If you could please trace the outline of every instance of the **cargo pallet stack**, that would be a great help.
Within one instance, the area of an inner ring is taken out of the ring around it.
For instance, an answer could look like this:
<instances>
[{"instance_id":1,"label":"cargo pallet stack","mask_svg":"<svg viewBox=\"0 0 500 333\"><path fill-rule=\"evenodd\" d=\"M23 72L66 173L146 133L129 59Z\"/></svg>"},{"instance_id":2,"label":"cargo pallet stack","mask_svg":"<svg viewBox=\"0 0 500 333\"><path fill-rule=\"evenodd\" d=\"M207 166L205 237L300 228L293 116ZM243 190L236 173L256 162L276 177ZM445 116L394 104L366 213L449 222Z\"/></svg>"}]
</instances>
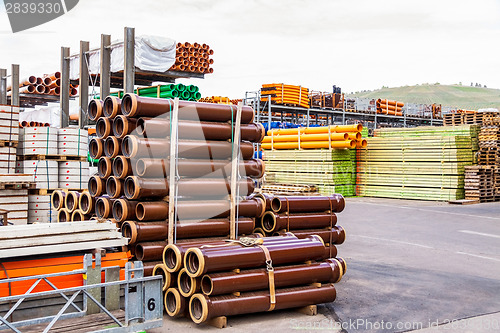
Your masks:
<instances>
[{"instance_id":1,"label":"cargo pallet stack","mask_svg":"<svg viewBox=\"0 0 500 333\"><path fill-rule=\"evenodd\" d=\"M262 161L253 158L254 152L253 144L261 141L265 135L263 125L253 123L254 112L250 107L156 99L126 94L122 100L110 96L103 101L94 100L89 103L89 116L97 121L97 138L92 140L90 147L91 158L99 158L99 175L89 179L89 191L95 200L95 213L98 219L114 219L129 240L128 248L138 260L144 261L147 274L162 275L164 279L164 300L166 312L172 317L189 316L197 323L207 322L219 326L224 326L225 316L293 307L309 306L334 300L336 295L333 283L339 281L346 269L344 260L335 258L337 249L329 244L342 242L345 234L340 227L335 227L335 212L343 210L344 202L343 197L297 197L282 204L289 212L301 211L314 199L321 201L322 222L327 222L328 228L319 228L308 233L307 219L302 221L305 232L299 236L289 234L273 237L262 237L266 234L253 234L256 219L262 217L266 210L266 196L251 195L254 189L254 178L262 178L264 167ZM289 270L300 269L306 276L292 284L282 278ZM222 289L215 286L218 276L225 276L240 281L228 289L225 283ZM254 270L260 273L259 283L255 285L244 281ZM229 296L234 306L229 308L220 306ZM257 293L261 296L258 303L249 302L249 297ZM214 284L213 288L202 288L204 280ZM322 232L328 243L315 232ZM234 152L241 156L236 161ZM241 114L241 126L237 119Z\"/></svg>"},{"instance_id":2,"label":"cargo pallet stack","mask_svg":"<svg viewBox=\"0 0 500 333\"><path fill-rule=\"evenodd\" d=\"M477 141L479 126L471 125L450 127L387 128L375 130L375 137L368 139L368 147L358 151L358 163L357 186L358 195L404 199L417 199L444 201L464 199L464 167L473 164L475 153L478 149Z\"/></svg>"},{"instance_id":3,"label":"cargo pallet stack","mask_svg":"<svg viewBox=\"0 0 500 333\"><path fill-rule=\"evenodd\" d=\"M61 188L67 190L82 190L86 188L89 176L89 167L86 157L88 149L88 135L87 131L76 128L30 127L21 128L20 142L17 149L18 159L16 166L16 172L22 174L29 174L36 187L30 193L28 199L30 209L27 223L48 223L57 221L57 214L51 204L50 194L55 190Z\"/></svg>"}]
</instances>

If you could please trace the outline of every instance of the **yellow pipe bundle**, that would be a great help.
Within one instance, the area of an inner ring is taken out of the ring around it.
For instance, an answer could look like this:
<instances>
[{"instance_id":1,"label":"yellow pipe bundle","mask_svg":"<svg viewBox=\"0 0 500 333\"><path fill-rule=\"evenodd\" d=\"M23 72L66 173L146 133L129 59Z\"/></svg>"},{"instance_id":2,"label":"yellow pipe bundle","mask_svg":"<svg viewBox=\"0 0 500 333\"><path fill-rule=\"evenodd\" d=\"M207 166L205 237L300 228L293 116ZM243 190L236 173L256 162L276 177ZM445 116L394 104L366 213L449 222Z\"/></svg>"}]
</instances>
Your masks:
<instances>
[{"instance_id":1,"label":"yellow pipe bundle","mask_svg":"<svg viewBox=\"0 0 500 333\"><path fill-rule=\"evenodd\" d=\"M309 106L309 89L305 88L301 86L287 85L282 83L275 83L271 84L263 84L261 90L261 101L268 101L268 96L271 96L272 103L279 104L286 104L308 108Z\"/></svg>"},{"instance_id":2,"label":"yellow pipe bundle","mask_svg":"<svg viewBox=\"0 0 500 333\"><path fill-rule=\"evenodd\" d=\"M367 146L367 141L363 140L360 132L362 129L362 124L354 124L352 125L335 125L320 127L299 128L289 129L276 129L268 131L262 143L261 148L266 149L309 149L332 148L336 149L345 148L351 149L356 147L363 148Z\"/></svg>"}]
</instances>

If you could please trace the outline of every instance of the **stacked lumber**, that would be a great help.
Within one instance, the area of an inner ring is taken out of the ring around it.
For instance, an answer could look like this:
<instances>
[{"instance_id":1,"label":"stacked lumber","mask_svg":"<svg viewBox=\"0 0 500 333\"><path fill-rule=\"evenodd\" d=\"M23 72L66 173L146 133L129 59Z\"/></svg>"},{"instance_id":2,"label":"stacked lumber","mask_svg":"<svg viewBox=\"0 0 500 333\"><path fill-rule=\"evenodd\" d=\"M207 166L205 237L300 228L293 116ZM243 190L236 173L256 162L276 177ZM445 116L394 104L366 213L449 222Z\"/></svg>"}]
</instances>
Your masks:
<instances>
[{"instance_id":1,"label":"stacked lumber","mask_svg":"<svg viewBox=\"0 0 500 333\"><path fill-rule=\"evenodd\" d=\"M376 101L377 113L390 115L403 116L402 109L404 106L403 102L394 101L385 99L379 99Z\"/></svg>"},{"instance_id":2,"label":"stacked lumber","mask_svg":"<svg viewBox=\"0 0 500 333\"><path fill-rule=\"evenodd\" d=\"M281 184L275 183L273 184L263 184L261 188L262 192L263 193L275 195L284 195L293 196L295 195L300 196L319 195L316 185L311 185L289 184Z\"/></svg>"},{"instance_id":3,"label":"stacked lumber","mask_svg":"<svg viewBox=\"0 0 500 333\"><path fill-rule=\"evenodd\" d=\"M45 257L36 259L28 258L19 258L16 260L2 261L2 268L0 271L0 279L25 277L44 274L49 274L73 271L82 269L83 255L61 254L59 256ZM21 281L13 282L9 284L5 283L0 284L0 297L4 297L25 294L36 280ZM123 269L128 261L128 255L124 252L118 252L114 253L106 253L106 255L101 257L101 267L112 267L119 266L121 269L120 280L125 278ZM83 274L75 274L73 275L67 275L55 278L51 278L50 281L55 284L57 288L61 289L81 286L85 283ZM41 282L31 292L40 292L54 290L48 284Z\"/></svg>"},{"instance_id":4,"label":"stacked lumber","mask_svg":"<svg viewBox=\"0 0 500 333\"><path fill-rule=\"evenodd\" d=\"M368 139L368 148L358 149L357 195L394 198L432 200L455 200L464 198L464 167L473 164L477 145L478 126L465 125L458 127L443 127L389 128L375 130L375 137Z\"/></svg>"},{"instance_id":5,"label":"stacked lumber","mask_svg":"<svg viewBox=\"0 0 500 333\"><path fill-rule=\"evenodd\" d=\"M360 124L354 124L350 125L334 125L319 127L305 127L286 129L273 129L268 131L262 142L261 148L269 150L282 149L294 149L343 148L353 148L366 146L367 141L363 139L361 133L363 126Z\"/></svg>"},{"instance_id":6,"label":"stacked lumber","mask_svg":"<svg viewBox=\"0 0 500 333\"><path fill-rule=\"evenodd\" d=\"M320 194L325 195L330 195L337 193L347 196L351 196L355 195L356 174L356 154L354 150L342 149L312 149L308 150L268 150L264 151L263 156L266 168L265 181L264 185L269 186L278 184L297 185L314 185Z\"/></svg>"},{"instance_id":7,"label":"stacked lumber","mask_svg":"<svg viewBox=\"0 0 500 333\"><path fill-rule=\"evenodd\" d=\"M56 72L52 74L47 74L40 77L30 76L20 80L19 88L19 93L24 94L54 95L59 96L60 94L61 74L60 72ZM72 97L78 95L78 85L74 85L70 84L69 93ZM7 88L7 95L10 96L12 95L10 84Z\"/></svg>"},{"instance_id":8,"label":"stacked lumber","mask_svg":"<svg viewBox=\"0 0 500 333\"><path fill-rule=\"evenodd\" d=\"M178 84L170 84L153 86L138 88L134 90L134 93L140 96L148 97L163 98L173 98L177 97L182 100L188 100L193 101L201 99L201 95L199 92L199 87L194 85L185 85L180 83ZM122 90L109 94L116 97L122 98L124 94L123 90Z\"/></svg>"},{"instance_id":9,"label":"stacked lumber","mask_svg":"<svg viewBox=\"0 0 500 333\"><path fill-rule=\"evenodd\" d=\"M209 67L214 61L210 57L215 52L206 44L183 42L185 43L177 43L175 64L169 69L175 71L198 73L213 73L213 68Z\"/></svg>"},{"instance_id":10,"label":"stacked lumber","mask_svg":"<svg viewBox=\"0 0 500 333\"><path fill-rule=\"evenodd\" d=\"M220 104L237 105L240 100L234 99L230 99L229 97L217 96L212 96L208 97L205 97L198 100L199 102L210 103Z\"/></svg>"},{"instance_id":11,"label":"stacked lumber","mask_svg":"<svg viewBox=\"0 0 500 333\"><path fill-rule=\"evenodd\" d=\"M16 148L18 144L19 136L19 128L18 124L19 120L19 108L17 107L5 105L0 105L0 174L6 174L15 173L16 152Z\"/></svg>"},{"instance_id":12,"label":"stacked lumber","mask_svg":"<svg viewBox=\"0 0 500 333\"><path fill-rule=\"evenodd\" d=\"M498 170L498 166L494 165L474 165L474 166L465 166L465 199L481 202L490 202L499 200L497 185Z\"/></svg>"},{"instance_id":13,"label":"stacked lumber","mask_svg":"<svg viewBox=\"0 0 500 333\"><path fill-rule=\"evenodd\" d=\"M0 258L7 258L18 257L36 254L38 255L76 251L91 250L98 248L120 247L126 245L126 241L116 229L116 225L108 222L86 221L79 223L70 223L72 222L60 223L8 226L0 235Z\"/></svg>"},{"instance_id":14,"label":"stacked lumber","mask_svg":"<svg viewBox=\"0 0 500 333\"><path fill-rule=\"evenodd\" d=\"M89 220L94 214L95 200L90 195L88 191L78 192L80 191L55 190L50 197L50 206L56 213L57 222L77 222Z\"/></svg>"},{"instance_id":15,"label":"stacked lumber","mask_svg":"<svg viewBox=\"0 0 500 333\"><path fill-rule=\"evenodd\" d=\"M339 283L346 270L346 262L337 256L337 246L345 241L345 232L342 227L335 225L337 220L334 212L341 212L344 207L344 199L339 195L330 197L281 197L261 196L266 202L266 215L259 219L261 227L257 228L255 236L243 238L235 242L213 241L205 246L201 244L171 244L166 247L163 256L164 266L158 266L156 270L166 278L165 307L167 314L173 317L188 316L196 323L219 321L225 321L227 316L269 311L280 309L309 306L324 302L331 302L335 300L335 289L332 283ZM223 302L230 302L231 307L222 307ZM273 237L262 237L271 234L282 235ZM301 297L293 296L301 293Z\"/></svg>"},{"instance_id":16,"label":"stacked lumber","mask_svg":"<svg viewBox=\"0 0 500 333\"><path fill-rule=\"evenodd\" d=\"M92 158L99 159L97 176L92 176L89 181L89 192L95 199L95 214L97 218L106 219L112 218L121 225L123 233L130 239L129 247L139 260L145 261L147 266L153 265L160 261L163 249L166 245L168 222L169 185L166 178L169 173L170 126L169 115L174 101L126 94L122 100L109 96L100 107L98 99L90 102L89 109L90 115L95 108L110 109L116 104L116 112L104 112L97 118L96 133L98 138L91 140L89 152ZM197 239L205 237L227 238L229 234L229 178L231 167L232 145L231 140L234 130L232 121L236 115L236 108L226 105L180 101L179 114L179 155L178 170L182 178L179 182L178 220L176 224L176 239ZM260 142L264 135L263 125L253 123L254 111L245 105L242 112L241 141L240 145L242 157L240 170L239 195L244 198L254 190L253 178L263 177L263 163L253 158L253 142ZM258 199L241 199L239 234L248 234L252 232L256 217L263 212L263 203Z\"/></svg>"},{"instance_id":17,"label":"stacked lumber","mask_svg":"<svg viewBox=\"0 0 500 333\"><path fill-rule=\"evenodd\" d=\"M263 84L261 90L261 101L267 101L269 96L271 97L271 101L275 104L278 104L294 106L300 106L305 108L309 108L309 89L305 88L301 86L289 85L281 83L273 83L271 84Z\"/></svg>"},{"instance_id":18,"label":"stacked lumber","mask_svg":"<svg viewBox=\"0 0 500 333\"><path fill-rule=\"evenodd\" d=\"M28 189L32 188L31 176L23 174L0 174L0 210L3 210L7 211L7 220L8 224L19 225L28 223Z\"/></svg>"}]
</instances>

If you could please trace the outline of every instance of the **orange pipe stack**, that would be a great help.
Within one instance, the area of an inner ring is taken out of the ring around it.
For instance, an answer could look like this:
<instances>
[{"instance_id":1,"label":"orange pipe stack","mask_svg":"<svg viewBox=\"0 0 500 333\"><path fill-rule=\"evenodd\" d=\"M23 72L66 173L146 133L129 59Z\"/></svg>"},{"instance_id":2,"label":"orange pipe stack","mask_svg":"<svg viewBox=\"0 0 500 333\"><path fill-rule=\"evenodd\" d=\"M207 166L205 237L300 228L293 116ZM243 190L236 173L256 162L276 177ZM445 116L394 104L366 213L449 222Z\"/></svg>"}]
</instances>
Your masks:
<instances>
[{"instance_id":1,"label":"orange pipe stack","mask_svg":"<svg viewBox=\"0 0 500 333\"><path fill-rule=\"evenodd\" d=\"M30 76L24 79L20 80L19 88L19 93L24 94L30 94L49 95L60 96L61 72L55 72L55 73L42 76L43 77ZM77 96L78 92L78 85L74 85L70 84L69 92L71 97ZM9 85L7 88L8 93L7 94L9 97L11 94L11 88Z\"/></svg>"},{"instance_id":2,"label":"orange pipe stack","mask_svg":"<svg viewBox=\"0 0 500 333\"><path fill-rule=\"evenodd\" d=\"M271 101L275 104L279 104L296 106L300 106L305 108L309 108L309 89L305 88L301 86L289 85L281 83L274 83L272 84L263 84L261 90L261 101L267 101L269 96L271 96Z\"/></svg>"},{"instance_id":3,"label":"orange pipe stack","mask_svg":"<svg viewBox=\"0 0 500 333\"><path fill-rule=\"evenodd\" d=\"M237 105L238 101L239 100L232 100L228 97L218 96L212 96L210 97L205 97L199 100L199 102L209 103L222 104L233 105Z\"/></svg>"},{"instance_id":4,"label":"orange pipe stack","mask_svg":"<svg viewBox=\"0 0 500 333\"><path fill-rule=\"evenodd\" d=\"M261 148L265 149L318 149L323 148L336 149L347 148L349 149L366 147L367 143L361 136L362 124L353 124L351 125L335 125L320 127L312 127L288 129L275 129L268 131L266 136L262 142Z\"/></svg>"},{"instance_id":5,"label":"orange pipe stack","mask_svg":"<svg viewBox=\"0 0 500 333\"><path fill-rule=\"evenodd\" d=\"M210 57L215 52L206 44L192 43L187 42L183 43L177 43L175 64L169 69L175 71L208 74L213 72L213 68L209 67L215 62Z\"/></svg>"},{"instance_id":6,"label":"orange pipe stack","mask_svg":"<svg viewBox=\"0 0 500 333\"><path fill-rule=\"evenodd\" d=\"M377 111L377 113L382 114L401 116L403 115L402 110L404 103L402 102L393 101L385 99L378 99L376 103Z\"/></svg>"}]
</instances>

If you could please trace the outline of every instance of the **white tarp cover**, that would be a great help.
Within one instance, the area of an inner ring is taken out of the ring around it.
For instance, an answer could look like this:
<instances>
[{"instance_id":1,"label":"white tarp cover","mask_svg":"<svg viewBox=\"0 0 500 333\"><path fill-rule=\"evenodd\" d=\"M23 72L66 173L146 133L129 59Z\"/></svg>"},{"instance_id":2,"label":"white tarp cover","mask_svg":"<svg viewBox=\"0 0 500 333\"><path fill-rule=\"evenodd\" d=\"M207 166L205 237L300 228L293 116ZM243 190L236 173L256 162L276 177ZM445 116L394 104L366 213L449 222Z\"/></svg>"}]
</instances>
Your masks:
<instances>
[{"instance_id":1,"label":"white tarp cover","mask_svg":"<svg viewBox=\"0 0 500 333\"><path fill-rule=\"evenodd\" d=\"M175 63L176 49L176 41L170 38L155 36L140 36L135 38L135 66L141 70L162 73L166 71ZM111 61L110 68L111 72L116 72L124 70L124 40L114 41L111 45ZM99 74L100 70L100 49L89 50L89 72L92 74ZM79 79L79 55L74 55L70 57L70 79Z\"/></svg>"},{"instance_id":2,"label":"white tarp cover","mask_svg":"<svg viewBox=\"0 0 500 333\"><path fill-rule=\"evenodd\" d=\"M19 113L19 122L26 121L28 122L33 121L45 123L49 123L51 127L60 127L60 109L59 105L53 105L55 106L37 107L33 109L25 109L25 111ZM70 105L69 114L78 114L79 107L74 102L73 105Z\"/></svg>"}]
</instances>

